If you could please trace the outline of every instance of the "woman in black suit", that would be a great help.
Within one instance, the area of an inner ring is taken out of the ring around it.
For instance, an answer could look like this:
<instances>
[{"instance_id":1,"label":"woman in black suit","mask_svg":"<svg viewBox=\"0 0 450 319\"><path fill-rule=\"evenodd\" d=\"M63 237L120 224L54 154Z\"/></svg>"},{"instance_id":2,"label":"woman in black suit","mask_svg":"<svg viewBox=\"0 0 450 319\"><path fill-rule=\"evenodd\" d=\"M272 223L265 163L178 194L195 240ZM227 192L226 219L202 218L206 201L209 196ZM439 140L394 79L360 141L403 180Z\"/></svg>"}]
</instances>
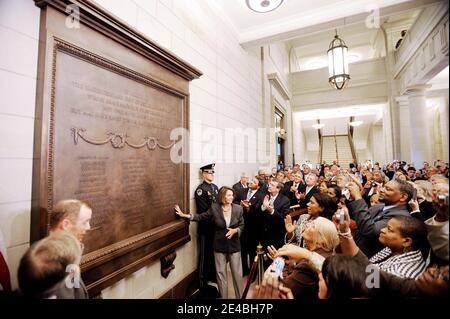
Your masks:
<instances>
[{"instance_id":1,"label":"woman in black suit","mask_svg":"<svg viewBox=\"0 0 450 319\"><path fill-rule=\"evenodd\" d=\"M216 270L217 272L216 276L220 294L222 298L228 299L227 274L227 261L229 261L231 270L236 298L240 298L243 292L242 285L242 270L240 249L241 250L239 237L244 229L243 211L242 207L233 203L234 192L232 188L224 186L219 189L219 203L213 203L210 209L206 212L202 214L184 214L177 204L175 207L176 214L184 218L187 218L192 221L210 220L214 221L215 227L214 240L213 244Z\"/></svg>"}]
</instances>

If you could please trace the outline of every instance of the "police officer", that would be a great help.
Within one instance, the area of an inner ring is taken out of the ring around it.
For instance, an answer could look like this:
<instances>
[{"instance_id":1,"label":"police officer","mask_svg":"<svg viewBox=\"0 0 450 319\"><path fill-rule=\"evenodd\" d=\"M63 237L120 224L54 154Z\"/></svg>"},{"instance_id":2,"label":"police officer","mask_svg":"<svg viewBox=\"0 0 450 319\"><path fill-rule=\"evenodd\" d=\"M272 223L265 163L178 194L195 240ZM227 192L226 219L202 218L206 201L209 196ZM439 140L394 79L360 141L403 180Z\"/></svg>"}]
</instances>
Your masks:
<instances>
[{"instance_id":1,"label":"police officer","mask_svg":"<svg viewBox=\"0 0 450 319\"><path fill-rule=\"evenodd\" d=\"M198 232L200 243L199 277L200 281L200 291L202 294L207 293L207 285L208 281L216 282L216 275L213 245L215 227L213 222L208 220L209 221L203 221L198 223ZM201 167L203 181L197 188L195 192L195 198L197 209L197 214L201 214L206 212L211 207L212 203L218 202L218 186L213 183L214 177L214 163Z\"/></svg>"}]
</instances>

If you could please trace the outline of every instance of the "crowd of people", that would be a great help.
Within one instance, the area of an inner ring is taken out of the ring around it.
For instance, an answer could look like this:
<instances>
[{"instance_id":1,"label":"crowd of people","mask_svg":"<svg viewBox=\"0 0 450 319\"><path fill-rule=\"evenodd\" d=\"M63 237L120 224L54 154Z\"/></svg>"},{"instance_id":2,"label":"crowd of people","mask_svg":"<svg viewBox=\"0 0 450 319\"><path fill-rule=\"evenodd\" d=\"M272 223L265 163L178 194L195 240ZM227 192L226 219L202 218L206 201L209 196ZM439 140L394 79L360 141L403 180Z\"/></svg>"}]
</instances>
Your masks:
<instances>
[{"instance_id":1,"label":"crowd of people","mask_svg":"<svg viewBox=\"0 0 450 319\"><path fill-rule=\"evenodd\" d=\"M378 164L352 164L348 167L341 167L336 163L312 166L307 163L281 169L261 170L250 178L244 173L236 184L219 188L214 184L214 163L201 167L203 181L195 191L196 213L183 212L177 204L174 208L175 213L186 220L198 223L200 296L206 298L210 297L228 298L227 263L230 265L236 299L243 295L243 278L251 273L258 245L264 249L268 258L264 262L265 271L261 285L252 284L248 298L315 299L386 298L448 298L449 234L449 165L439 161L431 165L425 162L421 170L398 160L382 167ZM19 295L34 298L88 298L87 292L80 275L79 265L83 249L83 237L89 229L92 210L88 204L78 200L63 200L55 205L49 220L49 235L32 244L21 260L18 272ZM280 273L276 272L272 260L284 259L284 270ZM10 289L9 282L0 277L3 291ZM210 288L217 284L218 296L211 294Z\"/></svg>"},{"instance_id":2,"label":"crowd of people","mask_svg":"<svg viewBox=\"0 0 450 319\"><path fill-rule=\"evenodd\" d=\"M176 214L192 221L213 221L209 228L213 235L210 240L215 261L208 262L216 267L216 280L221 298L227 298L226 261L230 261L236 297L240 298L242 289L238 279L249 274L259 244L270 258L265 264L266 270L262 286L252 286L250 295L257 298L382 298L390 295L399 298L448 297L448 265L449 261L448 242L448 187L448 164L437 161L432 165L426 162L420 170L403 161L395 161L382 167L378 163L352 164L344 168L335 163L323 163L314 167L309 164L270 170L263 169L250 178L244 172L239 181L231 188L225 186L218 190L219 194L227 191L228 201L226 205L221 195L218 200L213 191L197 192L196 199L204 195L205 208L195 214L185 214L177 207ZM204 179L202 188L219 189L213 184L214 164L202 168ZM275 266L270 261L281 257L286 259L282 277L274 271ZM200 263L207 263L205 247L200 245ZM229 222L228 211L232 211L235 217L233 224ZM369 285L371 276L376 284ZM203 283L204 288L210 284L209 280ZM242 268L236 267L237 262L242 263ZM216 255L222 255L219 262ZM205 278L200 272L200 278Z\"/></svg>"}]
</instances>

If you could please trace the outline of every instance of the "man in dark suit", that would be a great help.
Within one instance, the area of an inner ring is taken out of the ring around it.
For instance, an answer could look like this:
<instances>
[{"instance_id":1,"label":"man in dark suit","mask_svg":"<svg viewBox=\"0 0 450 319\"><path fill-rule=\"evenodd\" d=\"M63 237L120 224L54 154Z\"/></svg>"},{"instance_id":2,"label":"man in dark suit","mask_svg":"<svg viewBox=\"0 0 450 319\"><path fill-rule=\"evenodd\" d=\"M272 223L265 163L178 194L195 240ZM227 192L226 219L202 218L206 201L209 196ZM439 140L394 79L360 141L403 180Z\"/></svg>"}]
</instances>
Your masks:
<instances>
[{"instance_id":1,"label":"man in dark suit","mask_svg":"<svg viewBox=\"0 0 450 319\"><path fill-rule=\"evenodd\" d=\"M241 197L245 193L246 195L248 188L248 177L246 173L242 173L239 181L231 187L233 188L235 197L234 198L234 203L239 204L240 204L240 202L236 200Z\"/></svg>"},{"instance_id":2,"label":"man in dark suit","mask_svg":"<svg viewBox=\"0 0 450 319\"><path fill-rule=\"evenodd\" d=\"M263 227L262 244L265 249L271 244L277 248L283 247L284 243L285 230L284 219L288 213L290 205L290 201L287 197L280 193L284 186L283 184L275 180L269 181L268 190L269 195L264 197L261 209L263 212L264 220Z\"/></svg>"},{"instance_id":3,"label":"man in dark suit","mask_svg":"<svg viewBox=\"0 0 450 319\"><path fill-rule=\"evenodd\" d=\"M200 289L201 295L205 294L208 289L208 281L215 282L216 280L216 273L215 269L213 245L212 246L214 235L214 224L209 220L204 220L199 222L197 230L199 237L200 244L199 257L199 269ZM197 214L203 214L211 207L212 203L216 203L218 200L218 187L213 183L215 170L214 172L215 164L209 164L200 168L202 175L203 181L197 188L195 192L195 198L197 209Z\"/></svg>"},{"instance_id":4,"label":"man in dark suit","mask_svg":"<svg viewBox=\"0 0 450 319\"><path fill-rule=\"evenodd\" d=\"M375 194L379 194L385 182L385 174L380 170L373 172L373 180L367 181L365 185L364 186L364 192L363 197L367 204L370 204L370 198Z\"/></svg>"},{"instance_id":5,"label":"man in dark suit","mask_svg":"<svg viewBox=\"0 0 450 319\"><path fill-rule=\"evenodd\" d=\"M381 229L387 227L388 221L395 216L402 216L411 217L407 205L413 195L413 186L407 182L402 180L397 179L388 182L381 190L379 197L384 204L376 205L369 209L366 203L362 197L358 186L354 182L347 184L352 199L355 199L348 204L349 213L357 224L357 229L355 235L355 242L365 255L370 258L383 248L379 241L379 237Z\"/></svg>"},{"instance_id":6,"label":"man in dark suit","mask_svg":"<svg viewBox=\"0 0 450 319\"><path fill-rule=\"evenodd\" d=\"M298 193L295 195L299 205L300 205L300 208L306 208L309 201L314 193L319 192L319 190L316 185L317 184L318 176L310 173L306 179L306 183L301 185L300 185Z\"/></svg>"},{"instance_id":7,"label":"man in dark suit","mask_svg":"<svg viewBox=\"0 0 450 319\"><path fill-rule=\"evenodd\" d=\"M293 175L294 179L293 181L286 182L283 189L282 194L289 198L291 206L299 204L295 194L300 191L300 188L302 184L304 184L301 173L297 173Z\"/></svg>"},{"instance_id":8,"label":"man in dark suit","mask_svg":"<svg viewBox=\"0 0 450 319\"><path fill-rule=\"evenodd\" d=\"M256 176L250 181L246 192L237 197L238 202L243 208L243 213L245 226L240 238L241 240L241 249L243 276L248 275L256 253L256 249L261 240L260 232L261 226L263 222L261 208L262 202L265 195L261 188L265 183Z\"/></svg>"}]
</instances>

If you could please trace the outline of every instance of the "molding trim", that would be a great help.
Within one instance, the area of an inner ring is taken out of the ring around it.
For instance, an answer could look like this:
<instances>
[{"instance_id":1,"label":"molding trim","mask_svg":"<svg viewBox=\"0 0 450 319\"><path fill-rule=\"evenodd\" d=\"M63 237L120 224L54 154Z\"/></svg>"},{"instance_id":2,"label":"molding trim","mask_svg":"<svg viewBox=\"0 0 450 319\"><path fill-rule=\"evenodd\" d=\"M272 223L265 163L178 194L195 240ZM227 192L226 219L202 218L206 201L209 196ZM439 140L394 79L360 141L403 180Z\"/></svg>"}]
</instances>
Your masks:
<instances>
[{"instance_id":1,"label":"molding trim","mask_svg":"<svg viewBox=\"0 0 450 319\"><path fill-rule=\"evenodd\" d=\"M448 3L444 3L435 7L433 12L428 12L424 11L410 30L409 37L406 35L404 44L394 55L397 62L394 68L394 79L399 81L400 94L403 94L409 87L417 84L426 83L444 67L449 63L449 36L448 31L449 27L448 8ZM424 28L425 30L421 32L416 29ZM413 36L419 37L412 40Z\"/></svg>"},{"instance_id":2,"label":"molding trim","mask_svg":"<svg viewBox=\"0 0 450 319\"><path fill-rule=\"evenodd\" d=\"M328 85L321 88L307 90L301 91L294 91L293 94L294 97L300 95L310 94L313 93L332 92L336 91ZM365 86L369 86L374 85L387 83L387 80L379 80L375 81L369 81L357 83L358 84L348 85L346 88L347 90L351 88L357 88Z\"/></svg>"},{"instance_id":3,"label":"molding trim","mask_svg":"<svg viewBox=\"0 0 450 319\"><path fill-rule=\"evenodd\" d=\"M269 73L271 74L267 74L267 77L272 86L274 86L277 90L282 96L285 100L289 100L291 99L291 95L289 91L283 83L279 76L278 77L278 73Z\"/></svg>"},{"instance_id":4,"label":"molding trim","mask_svg":"<svg viewBox=\"0 0 450 319\"><path fill-rule=\"evenodd\" d=\"M419 49L422 43L426 41L432 31L443 17L447 14L448 6L447 4L437 4L424 9L420 14L403 39L402 44L397 51L394 52L394 55L396 63L394 70L394 77L396 77L409 62ZM445 10L445 6L447 6L447 10Z\"/></svg>"},{"instance_id":5,"label":"molding trim","mask_svg":"<svg viewBox=\"0 0 450 319\"><path fill-rule=\"evenodd\" d=\"M365 1L352 1L346 3L337 10L335 5L324 6L320 8L292 16L288 19L277 20L260 25L257 25L240 31L239 36L240 44L245 48L279 41L283 41L297 37L300 34L309 34L327 30L333 30L337 28L342 28L344 17L347 25L362 22L366 20L370 10ZM379 12L380 20L396 14L419 8L438 2L438 0L413 0L379 8ZM323 21L324 16L330 17L331 21Z\"/></svg>"},{"instance_id":6,"label":"molding trim","mask_svg":"<svg viewBox=\"0 0 450 319\"><path fill-rule=\"evenodd\" d=\"M90 26L94 25L110 38L115 39L120 39L122 43L137 51L146 57L166 68L185 79L190 81L201 76L202 72L167 50L150 40L131 26L119 20L99 6L88 0L35 0L35 5L44 10L46 6L50 6L67 15L66 9L68 5L76 5L79 9L80 21Z\"/></svg>"}]
</instances>

